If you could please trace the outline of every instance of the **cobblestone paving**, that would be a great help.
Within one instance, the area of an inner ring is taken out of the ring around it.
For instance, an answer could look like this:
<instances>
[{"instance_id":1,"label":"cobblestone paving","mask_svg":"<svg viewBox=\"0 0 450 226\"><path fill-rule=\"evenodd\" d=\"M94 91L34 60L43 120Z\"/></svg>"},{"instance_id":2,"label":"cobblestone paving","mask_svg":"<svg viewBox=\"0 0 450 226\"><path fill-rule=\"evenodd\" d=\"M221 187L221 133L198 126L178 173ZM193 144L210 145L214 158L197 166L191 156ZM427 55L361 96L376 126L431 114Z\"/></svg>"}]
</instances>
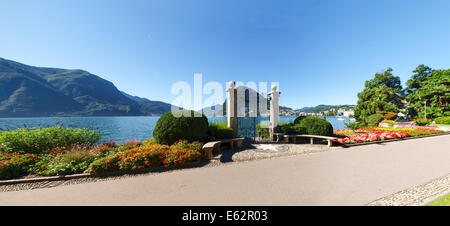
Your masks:
<instances>
[{"instance_id":1,"label":"cobblestone paving","mask_svg":"<svg viewBox=\"0 0 450 226\"><path fill-rule=\"evenodd\" d=\"M450 174L445 176L434 180L424 184L407 189L386 197L379 199L366 205L373 206L421 206L437 198L450 192Z\"/></svg>"}]
</instances>

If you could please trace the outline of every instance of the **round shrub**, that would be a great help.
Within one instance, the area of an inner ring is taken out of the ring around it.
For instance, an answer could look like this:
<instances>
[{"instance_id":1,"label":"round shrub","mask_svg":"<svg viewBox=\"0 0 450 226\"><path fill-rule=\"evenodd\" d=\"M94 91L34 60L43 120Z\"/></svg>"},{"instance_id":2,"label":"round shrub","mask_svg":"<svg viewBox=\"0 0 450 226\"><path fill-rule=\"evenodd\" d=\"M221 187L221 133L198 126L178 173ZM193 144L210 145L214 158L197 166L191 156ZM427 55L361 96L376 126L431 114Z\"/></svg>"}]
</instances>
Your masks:
<instances>
[{"instance_id":1,"label":"round shrub","mask_svg":"<svg viewBox=\"0 0 450 226\"><path fill-rule=\"evenodd\" d=\"M384 116L381 114L374 114L369 116L368 116L365 120L368 126L373 127L379 126L378 125L379 123L384 120Z\"/></svg>"},{"instance_id":2,"label":"round shrub","mask_svg":"<svg viewBox=\"0 0 450 226\"><path fill-rule=\"evenodd\" d=\"M158 144L163 144L170 145L179 140L187 140L191 142L196 141L206 141L208 134L208 121L205 115L200 116L202 117L194 117L194 111L186 110L176 110L178 111L169 112L161 116L157 122L154 130L153 135Z\"/></svg>"},{"instance_id":3,"label":"round shrub","mask_svg":"<svg viewBox=\"0 0 450 226\"><path fill-rule=\"evenodd\" d=\"M299 122L294 125L295 128L299 128L301 127L305 128L305 133L311 135L333 136L333 128L331 124L327 120L316 117L311 116L307 116L297 121Z\"/></svg>"},{"instance_id":4,"label":"round shrub","mask_svg":"<svg viewBox=\"0 0 450 226\"><path fill-rule=\"evenodd\" d=\"M450 123L450 116L445 116L443 117L439 117L434 119L434 120L436 123L437 124L442 124L449 125Z\"/></svg>"},{"instance_id":5,"label":"round shrub","mask_svg":"<svg viewBox=\"0 0 450 226\"><path fill-rule=\"evenodd\" d=\"M283 133L289 135L297 135L306 134L306 128L303 126L299 124L285 123L280 123L279 126L279 130Z\"/></svg>"},{"instance_id":6,"label":"round shrub","mask_svg":"<svg viewBox=\"0 0 450 226\"><path fill-rule=\"evenodd\" d=\"M294 121L294 122L292 123L297 124L302 120L308 116L298 116Z\"/></svg>"}]
</instances>

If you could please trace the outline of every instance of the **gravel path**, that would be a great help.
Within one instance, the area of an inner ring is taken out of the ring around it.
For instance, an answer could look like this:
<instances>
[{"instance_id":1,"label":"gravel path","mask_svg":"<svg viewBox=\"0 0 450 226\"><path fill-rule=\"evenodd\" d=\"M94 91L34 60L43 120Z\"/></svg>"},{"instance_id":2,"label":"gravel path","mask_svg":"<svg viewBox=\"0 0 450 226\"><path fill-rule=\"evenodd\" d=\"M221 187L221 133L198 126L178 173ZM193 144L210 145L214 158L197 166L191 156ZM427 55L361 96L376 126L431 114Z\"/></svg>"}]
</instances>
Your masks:
<instances>
[{"instance_id":1,"label":"gravel path","mask_svg":"<svg viewBox=\"0 0 450 226\"><path fill-rule=\"evenodd\" d=\"M441 178L436 179L424 184L410 188L386 197L380 199L367 204L369 206L422 206L427 203L433 200L450 192L450 174Z\"/></svg>"}]
</instances>

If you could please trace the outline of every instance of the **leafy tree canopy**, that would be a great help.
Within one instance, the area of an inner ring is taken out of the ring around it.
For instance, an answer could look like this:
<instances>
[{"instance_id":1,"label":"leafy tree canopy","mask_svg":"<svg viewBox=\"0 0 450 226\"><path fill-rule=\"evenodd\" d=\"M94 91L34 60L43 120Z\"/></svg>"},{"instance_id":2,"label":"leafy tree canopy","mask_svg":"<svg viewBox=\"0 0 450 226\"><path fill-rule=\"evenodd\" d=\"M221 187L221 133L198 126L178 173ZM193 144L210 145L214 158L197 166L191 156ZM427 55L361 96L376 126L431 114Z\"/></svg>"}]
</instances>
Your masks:
<instances>
[{"instance_id":1,"label":"leafy tree canopy","mask_svg":"<svg viewBox=\"0 0 450 226\"><path fill-rule=\"evenodd\" d=\"M409 109L408 107L409 114L415 117L420 117L424 116L425 112L425 103L427 107L427 114L428 118L432 117L431 118L443 116L450 110L448 105L450 98L450 69L446 70L437 70L433 71L426 76L419 84L415 90L407 95L406 99L409 103ZM410 81L414 79L414 74L413 77Z\"/></svg>"},{"instance_id":2,"label":"leafy tree canopy","mask_svg":"<svg viewBox=\"0 0 450 226\"><path fill-rule=\"evenodd\" d=\"M365 88L362 92L358 93L358 101L357 105L355 109L355 118L360 122L364 122L367 117L374 114L378 111L387 111L398 112L402 105L401 96L400 96L402 88L401 83L399 77L392 74L392 68L388 68L387 70L381 73L376 73L374 79L369 80L365 82Z\"/></svg>"},{"instance_id":3,"label":"leafy tree canopy","mask_svg":"<svg viewBox=\"0 0 450 226\"><path fill-rule=\"evenodd\" d=\"M385 85L389 88L397 89L399 93L401 89L402 90L401 82L399 77L392 74L393 69L389 67L388 69L381 73L376 73L374 79L369 80L365 82L365 88L371 88L380 87L381 85Z\"/></svg>"},{"instance_id":4,"label":"leafy tree canopy","mask_svg":"<svg viewBox=\"0 0 450 226\"><path fill-rule=\"evenodd\" d=\"M418 66L413 72L414 73L411 78L407 81L407 85L406 89L408 93L408 94L413 92L422 86L422 84L429 76L434 70L431 68L422 64Z\"/></svg>"}]
</instances>

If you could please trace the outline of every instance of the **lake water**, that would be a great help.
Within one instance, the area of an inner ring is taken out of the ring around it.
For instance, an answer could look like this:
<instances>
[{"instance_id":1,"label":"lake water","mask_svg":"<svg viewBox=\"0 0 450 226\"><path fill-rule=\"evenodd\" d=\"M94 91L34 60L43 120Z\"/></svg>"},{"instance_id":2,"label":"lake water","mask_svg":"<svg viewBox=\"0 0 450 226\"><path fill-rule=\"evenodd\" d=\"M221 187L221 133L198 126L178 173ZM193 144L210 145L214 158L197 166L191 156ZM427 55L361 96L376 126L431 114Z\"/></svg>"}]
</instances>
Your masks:
<instances>
[{"instance_id":1,"label":"lake water","mask_svg":"<svg viewBox=\"0 0 450 226\"><path fill-rule=\"evenodd\" d=\"M144 140L152 137L154 127L159 117L154 117L143 116L139 117L54 117L32 118L0 118L0 129L4 131L9 130L26 127L48 127L56 125L61 125L66 127L95 129L96 130L103 134L102 141L115 141L122 143L130 139ZM336 117L325 117L332 124L334 129L345 129L344 120L340 120ZM227 117L213 117L208 118L209 122L225 122ZM280 122L293 122L296 117L280 116ZM351 119L345 118L346 122Z\"/></svg>"}]
</instances>

